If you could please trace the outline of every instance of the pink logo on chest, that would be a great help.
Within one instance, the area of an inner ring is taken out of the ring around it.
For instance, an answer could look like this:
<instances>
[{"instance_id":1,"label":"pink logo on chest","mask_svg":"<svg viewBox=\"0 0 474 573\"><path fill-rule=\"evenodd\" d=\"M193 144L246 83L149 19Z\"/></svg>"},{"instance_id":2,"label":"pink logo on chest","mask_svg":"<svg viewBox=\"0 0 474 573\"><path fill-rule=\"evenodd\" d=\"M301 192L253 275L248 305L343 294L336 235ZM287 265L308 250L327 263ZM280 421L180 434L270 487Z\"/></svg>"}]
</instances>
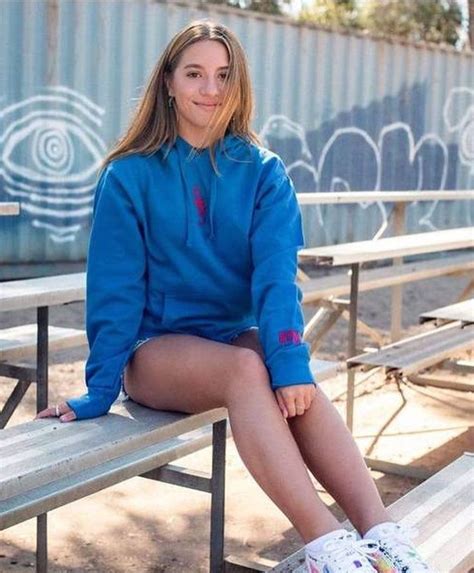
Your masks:
<instances>
[{"instance_id":1,"label":"pink logo on chest","mask_svg":"<svg viewBox=\"0 0 474 573\"><path fill-rule=\"evenodd\" d=\"M279 344L284 345L299 344L301 341L301 336L299 332L295 330L287 330L279 332Z\"/></svg>"},{"instance_id":2,"label":"pink logo on chest","mask_svg":"<svg viewBox=\"0 0 474 573\"><path fill-rule=\"evenodd\" d=\"M204 199L202 196L199 186L194 186L193 189L194 204L198 213L199 217L199 224L204 224L206 215L206 204Z\"/></svg>"}]
</instances>

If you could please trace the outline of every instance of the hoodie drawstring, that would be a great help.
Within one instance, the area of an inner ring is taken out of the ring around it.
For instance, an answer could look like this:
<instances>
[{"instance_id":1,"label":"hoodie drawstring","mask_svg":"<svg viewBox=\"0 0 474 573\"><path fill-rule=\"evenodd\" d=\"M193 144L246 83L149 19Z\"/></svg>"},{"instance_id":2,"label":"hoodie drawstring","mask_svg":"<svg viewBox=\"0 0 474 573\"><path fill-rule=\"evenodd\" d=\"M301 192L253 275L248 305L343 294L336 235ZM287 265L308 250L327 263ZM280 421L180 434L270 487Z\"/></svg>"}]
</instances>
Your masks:
<instances>
[{"instance_id":1,"label":"hoodie drawstring","mask_svg":"<svg viewBox=\"0 0 474 573\"><path fill-rule=\"evenodd\" d=\"M190 153L184 153L181 144L182 142L177 141L177 148L179 156L179 166L182 184L185 191L186 232L185 243L186 247L193 247L195 244L193 238L195 227L192 223L192 216L190 210L190 205L194 203L194 197L192 193L192 187L186 177L185 172L184 164L188 159ZM213 171L211 174L211 180L209 204L209 230L208 237L211 241L215 239L214 220L215 205L217 192L217 176ZM194 169L199 169L197 161ZM217 165L217 156L216 163Z\"/></svg>"},{"instance_id":2,"label":"hoodie drawstring","mask_svg":"<svg viewBox=\"0 0 474 573\"><path fill-rule=\"evenodd\" d=\"M193 246L191 235L192 231L191 224L191 215L189 206L193 199L191 195L190 187L185 177L183 168L182 163L183 158L180 152L178 152L180 157L179 158L179 166L182 184L184 188L185 196L186 229L185 244L188 248Z\"/></svg>"},{"instance_id":3,"label":"hoodie drawstring","mask_svg":"<svg viewBox=\"0 0 474 573\"><path fill-rule=\"evenodd\" d=\"M214 220L215 202L217 194L217 175L213 173L212 176L212 181L210 191L209 219L209 239L213 241L215 237L214 230Z\"/></svg>"}]
</instances>

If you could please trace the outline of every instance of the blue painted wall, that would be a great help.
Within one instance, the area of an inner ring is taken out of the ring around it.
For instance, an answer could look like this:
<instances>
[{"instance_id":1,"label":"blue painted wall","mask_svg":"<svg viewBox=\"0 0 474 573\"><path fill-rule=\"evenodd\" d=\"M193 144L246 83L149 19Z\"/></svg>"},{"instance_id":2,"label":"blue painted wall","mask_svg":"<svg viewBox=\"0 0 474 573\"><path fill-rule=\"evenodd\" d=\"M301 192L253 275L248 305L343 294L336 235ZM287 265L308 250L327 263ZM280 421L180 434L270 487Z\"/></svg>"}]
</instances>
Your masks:
<instances>
[{"instance_id":1,"label":"blue painted wall","mask_svg":"<svg viewBox=\"0 0 474 573\"><path fill-rule=\"evenodd\" d=\"M369 190L474 189L474 55L446 49L405 45L296 25L280 19L192 2L97 0L4 0L0 5L0 201L20 200L23 214L17 218L0 218L1 276L15 276L15 268L38 264L36 272L50 263L83 261L86 253L96 171L104 153L125 128L131 112L150 71L170 37L193 18L210 17L231 27L239 36L248 54L257 102L255 125L265 144L282 155L299 192ZM392 205L373 205L304 207L306 243L313 245L372 237L386 221ZM472 225L473 206L464 202L418 202L408 208L408 230L421 230Z\"/></svg>"}]
</instances>

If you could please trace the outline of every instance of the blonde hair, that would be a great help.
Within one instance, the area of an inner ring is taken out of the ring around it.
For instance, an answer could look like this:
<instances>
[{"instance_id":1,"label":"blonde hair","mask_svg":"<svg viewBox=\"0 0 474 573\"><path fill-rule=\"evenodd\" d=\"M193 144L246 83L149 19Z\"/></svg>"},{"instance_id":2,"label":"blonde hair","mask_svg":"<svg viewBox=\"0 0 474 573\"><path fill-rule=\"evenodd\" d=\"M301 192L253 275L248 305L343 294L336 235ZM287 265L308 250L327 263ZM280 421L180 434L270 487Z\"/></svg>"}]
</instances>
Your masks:
<instances>
[{"instance_id":1,"label":"blonde hair","mask_svg":"<svg viewBox=\"0 0 474 573\"><path fill-rule=\"evenodd\" d=\"M249 142L260 144L258 137L250 126L253 113L253 98L250 75L244 50L236 36L225 26L206 20L199 20L191 23L175 35L169 43L154 68L143 95L125 133L104 159L103 168L114 159L134 153L153 154L166 143L170 149L178 135L177 117L174 105L170 106L166 80L172 75L179 63L183 51L193 44L202 40L212 40L220 42L226 48L229 58L229 68L225 83L225 96L209 126L207 139L211 142L210 151L213 167L217 171L214 155L216 144L222 141L225 134L229 132Z\"/></svg>"}]
</instances>

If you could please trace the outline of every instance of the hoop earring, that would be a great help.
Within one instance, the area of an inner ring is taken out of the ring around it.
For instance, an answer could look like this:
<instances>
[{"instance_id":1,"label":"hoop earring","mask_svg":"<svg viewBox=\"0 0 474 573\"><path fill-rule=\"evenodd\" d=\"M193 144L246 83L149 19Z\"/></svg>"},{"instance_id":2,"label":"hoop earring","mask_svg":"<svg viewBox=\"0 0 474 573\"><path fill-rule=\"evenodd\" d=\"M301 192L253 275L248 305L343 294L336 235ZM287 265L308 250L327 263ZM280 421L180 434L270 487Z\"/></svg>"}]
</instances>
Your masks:
<instances>
[{"instance_id":1,"label":"hoop earring","mask_svg":"<svg viewBox=\"0 0 474 573\"><path fill-rule=\"evenodd\" d=\"M173 107L173 100L174 100L173 96L170 95L168 98L168 107L171 108Z\"/></svg>"}]
</instances>

